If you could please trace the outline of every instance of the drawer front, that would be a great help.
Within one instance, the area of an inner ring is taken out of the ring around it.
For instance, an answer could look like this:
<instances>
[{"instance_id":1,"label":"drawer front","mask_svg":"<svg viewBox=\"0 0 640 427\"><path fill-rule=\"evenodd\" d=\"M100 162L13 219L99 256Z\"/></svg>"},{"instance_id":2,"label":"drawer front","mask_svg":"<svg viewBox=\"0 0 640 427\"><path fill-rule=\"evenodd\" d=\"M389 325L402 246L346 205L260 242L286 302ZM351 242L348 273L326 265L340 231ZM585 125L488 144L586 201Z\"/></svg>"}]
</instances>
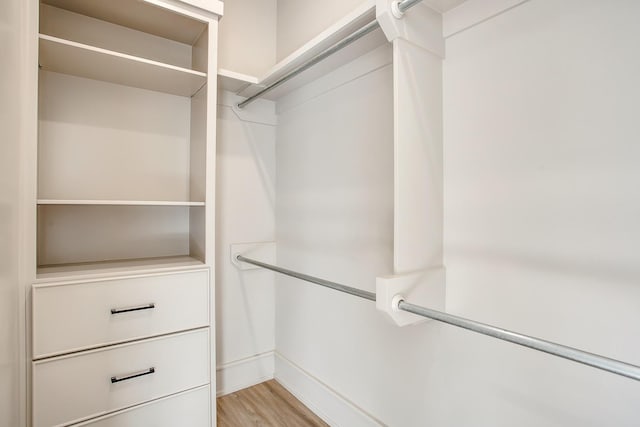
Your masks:
<instances>
[{"instance_id":1,"label":"drawer front","mask_svg":"<svg viewBox=\"0 0 640 427\"><path fill-rule=\"evenodd\" d=\"M33 427L63 425L98 416L189 389L208 384L210 376L209 361L209 328L177 334L127 344L34 362L33 367Z\"/></svg>"},{"instance_id":2,"label":"drawer front","mask_svg":"<svg viewBox=\"0 0 640 427\"><path fill-rule=\"evenodd\" d=\"M34 359L136 339L201 327L209 326L209 288L208 269L177 273L56 285L34 285L32 294L33 310L33 349Z\"/></svg>"},{"instance_id":3,"label":"drawer front","mask_svg":"<svg viewBox=\"0 0 640 427\"><path fill-rule=\"evenodd\" d=\"M162 399L109 415L78 424L73 426L110 427L174 427L178 426L199 427L210 427L211 422L209 386L200 388Z\"/></svg>"}]
</instances>

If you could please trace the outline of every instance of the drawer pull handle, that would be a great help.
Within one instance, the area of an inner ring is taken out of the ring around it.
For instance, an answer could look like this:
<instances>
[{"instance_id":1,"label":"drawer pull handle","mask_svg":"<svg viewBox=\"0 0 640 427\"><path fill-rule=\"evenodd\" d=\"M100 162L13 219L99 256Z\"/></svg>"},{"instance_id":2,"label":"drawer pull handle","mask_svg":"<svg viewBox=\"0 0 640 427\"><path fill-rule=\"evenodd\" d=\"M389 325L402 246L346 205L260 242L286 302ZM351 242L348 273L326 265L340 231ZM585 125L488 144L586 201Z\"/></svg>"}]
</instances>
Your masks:
<instances>
[{"instance_id":1,"label":"drawer pull handle","mask_svg":"<svg viewBox=\"0 0 640 427\"><path fill-rule=\"evenodd\" d=\"M111 310L111 314L118 314L130 312L144 310L152 309L156 308L154 303L150 303L145 305L132 307L124 308L112 308Z\"/></svg>"},{"instance_id":2,"label":"drawer pull handle","mask_svg":"<svg viewBox=\"0 0 640 427\"><path fill-rule=\"evenodd\" d=\"M140 372L128 375L123 377L119 377L115 376L111 377L111 383L115 383L132 379L148 375L155 373L155 369L156 368L152 367L147 370Z\"/></svg>"}]
</instances>

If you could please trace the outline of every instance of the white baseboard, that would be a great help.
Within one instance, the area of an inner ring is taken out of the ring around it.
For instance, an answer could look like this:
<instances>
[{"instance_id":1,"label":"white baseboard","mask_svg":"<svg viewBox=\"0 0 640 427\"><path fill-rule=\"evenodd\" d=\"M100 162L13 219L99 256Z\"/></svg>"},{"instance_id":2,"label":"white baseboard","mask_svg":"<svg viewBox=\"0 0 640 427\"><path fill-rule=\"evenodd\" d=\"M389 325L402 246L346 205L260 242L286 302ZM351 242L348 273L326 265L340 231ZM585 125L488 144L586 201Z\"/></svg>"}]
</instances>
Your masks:
<instances>
[{"instance_id":1,"label":"white baseboard","mask_svg":"<svg viewBox=\"0 0 640 427\"><path fill-rule=\"evenodd\" d=\"M270 351L255 356L221 365L216 370L217 392L217 396L221 396L270 380L274 378L274 352Z\"/></svg>"},{"instance_id":2,"label":"white baseboard","mask_svg":"<svg viewBox=\"0 0 640 427\"><path fill-rule=\"evenodd\" d=\"M305 405L332 427L378 427L385 425L348 400L280 354L275 352L275 379Z\"/></svg>"}]
</instances>

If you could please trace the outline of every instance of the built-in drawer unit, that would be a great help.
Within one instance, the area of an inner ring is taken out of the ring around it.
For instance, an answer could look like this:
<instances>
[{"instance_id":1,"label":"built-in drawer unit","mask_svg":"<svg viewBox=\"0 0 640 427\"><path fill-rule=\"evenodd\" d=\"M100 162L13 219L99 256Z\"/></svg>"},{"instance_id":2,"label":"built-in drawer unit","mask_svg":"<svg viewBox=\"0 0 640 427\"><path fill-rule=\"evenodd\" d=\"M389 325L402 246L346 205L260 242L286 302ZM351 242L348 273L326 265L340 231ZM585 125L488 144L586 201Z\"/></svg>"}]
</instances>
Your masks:
<instances>
[{"instance_id":1,"label":"built-in drawer unit","mask_svg":"<svg viewBox=\"0 0 640 427\"><path fill-rule=\"evenodd\" d=\"M76 282L38 284L33 286L33 358L37 359L142 338L202 327L209 326L209 282L207 269L166 274L143 275L123 278Z\"/></svg>"},{"instance_id":2,"label":"built-in drawer unit","mask_svg":"<svg viewBox=\"0 0 640 427\"><path fill-rule=\"evenodd\" d=\"M209 427L211 422L210 403L210 392L209 385L165 398L156 400L145 404L77 424L74 426L109 427L174 427L178 426L193 427Z\"/></svg>"},{"instance_id":3,"label":"built-in drawer unit","mask_svg":"<svg viewBox=\"0 0 640 427\"><path fill-rule=\"evenodd\" d=\"M210 379L209 348L209 328L197 330L99 349L33 362L33 427L67 425L201 386L207 385Z\"/></svg>"}]
</instances>

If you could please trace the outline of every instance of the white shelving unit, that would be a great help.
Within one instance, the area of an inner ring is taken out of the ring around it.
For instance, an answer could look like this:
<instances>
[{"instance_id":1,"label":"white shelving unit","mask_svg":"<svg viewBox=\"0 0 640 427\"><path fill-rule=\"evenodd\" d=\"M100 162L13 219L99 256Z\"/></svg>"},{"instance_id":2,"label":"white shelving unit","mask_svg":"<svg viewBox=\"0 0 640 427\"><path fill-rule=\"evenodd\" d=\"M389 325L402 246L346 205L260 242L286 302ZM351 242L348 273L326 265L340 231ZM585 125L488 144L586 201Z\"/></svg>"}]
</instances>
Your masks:
<instances>
[{"instance_id":1,"label":"white shelving unit","mask_svg":"<svg viewBox=\"0 0 640 427\"><path fill-rule=\"evenodd\" d=\"M207 144L210 101L207 86L209 26L189 7L178 13L155 5L123 0L92 5L71 0L42 0L40 7L39 64L39 104L37 256L41 274L56 265L65 265L66 274L72 274L74 266L95 263L99 271L134 258L138 266L146 258L153 265L161 257L186 257L206 263Z\"/></svg>"},{"instance_id":2,"label":"white shelving unit","mask_svg":"<svg viewBox=\"0 0 640 427\"><path fill-rule=\"evenodd\" d=\"M187 396L180 406L198 405L198 416L188 416L190 426L209 427L215 424L215 344L211 339L215 316L214 266L215 156L217 85L210 70L217 70L217 27L223 4L216 0L203 3L192 0L112 0L108 1L40 0L38 15L31 18L40 25L33 46L38 48L37 114L37 138L33 150L33 190L29 202L33 236L33 270L29 271L30 299L29 340L31 414L27 425L39 426L101 423L97 418L106 416L117 426L144 412L145 422L160 426L175 426L177 396ZM90 375L76 375L84 368ZM82 403L72 396L86 396ZM56 374L70 379L59 382Z\"/></svg>"}]
</instances>

